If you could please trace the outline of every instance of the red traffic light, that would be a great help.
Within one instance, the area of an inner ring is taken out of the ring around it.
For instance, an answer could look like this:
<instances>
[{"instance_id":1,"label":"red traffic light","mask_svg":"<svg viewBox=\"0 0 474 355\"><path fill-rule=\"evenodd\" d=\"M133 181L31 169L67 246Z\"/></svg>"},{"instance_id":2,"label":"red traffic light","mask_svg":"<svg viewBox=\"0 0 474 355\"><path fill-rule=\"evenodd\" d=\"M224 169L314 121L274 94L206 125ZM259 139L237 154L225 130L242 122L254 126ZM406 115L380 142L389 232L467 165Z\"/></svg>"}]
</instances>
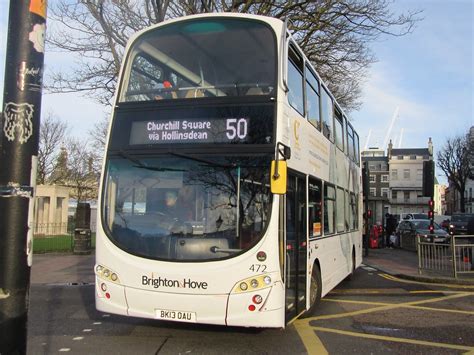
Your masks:
<instances>
[{"instance_id":1,"label":"red traffic light","mask_svg":"<svg viewBox=\"0 0 474 355\"><path fill-rule=\"evenodd\" d=\"M430 210L433 210L434 208L434 201L432 200L429 201L429 206Z\"/></svg>"},{"instance_id":2,"label":"red traffic light","mask_svg":"<svg viewBox=\"0 0 474 355\"><path fill-rule=\"evenodd\" d=\"M369 218L373 217L372 216L372 210L369 209L367 212L368 219Z\"/></svg>"},{"instance_id":3,"label":"red traffic light","mask_svg":"<svg viewBox=\"0 0 474 355\"><path fill-rule=\"evenodd\" d=\"M430 223L429 230L431 234L434 233L434 226L435 225L431 224Z\"/></svg>"},{"instance_id":4,"label":"red traffic light","mask_svg":"<svg viewBox=\"0 0 474 355\"><path fill-rule=\"evenodd\" d=\"M428 210L428 217L429 219L433 219L434 217L434 211L430 210L429 212Z\"/></svg>"}]
</instances>

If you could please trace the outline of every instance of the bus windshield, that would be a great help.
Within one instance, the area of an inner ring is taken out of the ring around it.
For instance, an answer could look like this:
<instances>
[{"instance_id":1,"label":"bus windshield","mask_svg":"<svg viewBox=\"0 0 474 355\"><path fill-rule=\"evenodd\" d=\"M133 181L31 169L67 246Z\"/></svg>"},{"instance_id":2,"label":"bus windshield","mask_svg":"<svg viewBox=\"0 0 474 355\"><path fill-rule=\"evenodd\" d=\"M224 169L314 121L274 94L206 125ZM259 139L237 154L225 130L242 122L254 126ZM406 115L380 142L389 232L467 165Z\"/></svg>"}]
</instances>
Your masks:
<instances>
[{"instance_id":1,"label":"bus windshield","mask_svg":"<svg viewBox=\"0 0 474 355\"><path fill-rule=\"evenodd\" d=\"M161 155L154 157L138 158L122 151L121 156L109 158L106 170L102 214L102 219L109 238L122 249L130 253L148 258L172 261L215 260L230 257L248 249L261 239L268 223L272 195L269 190L269 169L271 157L217 157L202 159L195 155L191 156L176 154Z\"/></svg>"},{"instance_id":2,"label":"bus windshield","mask_svg":"<svg viewBox=\"0 0 474 355\"><path fill-rule=\"evenodd\" d=\"M276 40L271 28L261 22L242 19L218 18L206 18L174 23L157 28L146 33L133 43L128 56L119 97L120 102L224 96L269 95L273 93L276 83Z\"/></svg>"}]
</instances>

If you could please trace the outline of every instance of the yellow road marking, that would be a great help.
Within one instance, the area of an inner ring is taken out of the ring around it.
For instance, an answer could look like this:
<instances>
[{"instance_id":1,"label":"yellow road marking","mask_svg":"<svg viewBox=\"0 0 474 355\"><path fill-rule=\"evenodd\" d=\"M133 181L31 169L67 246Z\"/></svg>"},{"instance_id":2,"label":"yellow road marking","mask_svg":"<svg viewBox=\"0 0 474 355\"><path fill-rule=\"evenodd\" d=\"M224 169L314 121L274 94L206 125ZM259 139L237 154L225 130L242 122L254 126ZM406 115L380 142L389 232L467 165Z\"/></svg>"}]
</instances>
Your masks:
<instances>
[{"instance_id":1,"label":"yellow road marking","mask_svg":"<svg viewBox=\"0 0 474 355\"><path fill-rule=\"evenodd\" d=\"M324 355L328 354L326 349L317 335L309 324L306 320L299 320L294 323L295 328L303 342L308 354L313 354Z\"/></svg>"},{"instance_id":2,"label":"yellow road marking","mask_svg":"<svg viewBox=\"0 0 474 355\"><path fill-rule=\"evenodd\" d=\"M381 306L385 306L394 305L392 304L380 302L359 301L354 300L336 299L325 298L321 300L327 302L333 302L340 303L338 302L344 303L348 303L366 305Z\"/></svg>"},{"instance_id":3,"label":"yellow road marking","mask_svg":"<svg viewBox=\"0 0 474 355\"><path fill-rule=\"evenodd\" d=\"M412 339L391 337L378 335L369 334L353 332L340 330L329 328L317 327L313 327L313 330L317 331L334 333L338 334L351 336L370 339L388 341L394 342L411 344L429 346L434 347L451 349L456 350L474 351L474 347L459 345L450 344L425 341Z\"/></svg>"},{"instance_id":4,"label":"yellow road marking","mask_svg":"<svg viewBox=\"0 0 474 355\"><path fill-rule=\"evenodd\" d=\"M382 277L389 280L399 282L413 284L418 284L434 286L440 286L448 288L455 288L470 289L474 289L474 285L461 285L433 283L424 282L418 281L414 281L401 279L391 275L385 274L380 274L378 275Z\"/></svg>"},{"instance_id":5,"label":"yellow road marking","mask_svg":"<svg viewBox=\"0 0 474 355\"><path fill-rule=\"evenodd\" d=\"M409 293L418 294L434 294L438 293L447 294L466 293L466 291L455 291L437 290L420 290L418 291L409 291Z\"/></svg>"},{"instance_id":6,"label":"yellow road marking","mask_svg":"<svg viewBox=\"0 0 474 355\"><path fill-rule=\"evenodd\" d=\"M431 307L413 306L404 306L402 307L409 308L423 310L435 311L440 312L454 313L470 315L474 315L474 311L455 310L453 309L435 308Z\"/></svg>"},{"instance_id":7,"label":"yellow road marking","mask_svg":"<svg viewBox=\"0 0 474 355\"><path fill-rule=\"evenodd\" d=\"M403 289L399 288L394 288L390 289L361 289L339 290L334 290L329 293L330 295L345 294L398 294L407 293L407 291Z\"/></svg>"},{"instance_id":8,"label":"yellow road marking","mask_svg":"<svg viewBox=\"0 0 474 355\"><path fill-rule=\"evenodd\" d=\"M450 299L460 298L462 297L471 296L471 293L460 293L462 294L457 294L424 300L415 301L395 304L385 305L374 307L367 309L350 312L336 314L330 315L325 315L307 318L308 321L312 320L333 319L354 316L380 311L390 310L407 306L413 306L421 304L429 303L438 302Z\"/></svg>"},{"instance_id":9,"label":"yellow road marking","mask_svg":"<svg viewBox=\"0 0 474 355\"><path fill-rule=\"evenodd\" d=\"M474 315L474 311L470 311L458 310L439 308L427 307L412 305L406 305L400 304L400 308L408 308L422 310L436 311L439 312L456 313L470 315ZM354 300L336 299L323 299L323 301L339 303L347 303L364 305L383 306L392 306L393 304L388 303L376 302L358 301Z\"/></svg>"}]
</instances>

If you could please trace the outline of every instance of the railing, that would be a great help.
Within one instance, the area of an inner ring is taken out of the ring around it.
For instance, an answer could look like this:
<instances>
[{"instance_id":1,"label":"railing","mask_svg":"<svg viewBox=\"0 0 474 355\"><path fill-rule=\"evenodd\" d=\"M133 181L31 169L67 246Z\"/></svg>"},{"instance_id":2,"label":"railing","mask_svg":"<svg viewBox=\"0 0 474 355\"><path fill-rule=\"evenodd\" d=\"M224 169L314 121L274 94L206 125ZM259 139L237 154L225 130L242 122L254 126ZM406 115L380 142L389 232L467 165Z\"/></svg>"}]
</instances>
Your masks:
<instances>
[{"instance_id":1,"label":"railing","mask_svg":"<svg viewBox=\"0 0 474 355\"><path fill-rule=\"evenodd\" d=\"M38 223L33 226L33 253L49 253L53 252L68 253L74 251L74 224L69 223ZM95 233L93 231L92 235L92 248L95 248ZM95 231L95 225L91 225L91 230Z\"/></svg>"},{"instance_id":2,"label":"railing","mask_svg":"<svg viewBox=\"0 0 474 355\"><path fill-rule=\"evenodd\" d=\"M460 274L468 276L474 276L474 236L454 235L451 239L450 243L438 243L422 240L418 236L417 241L417 245L419 269L420 274L425 273L442 275L443 276L452 276L457 279Z\"/></svg>"},{"instance_id":3,"label":"railing","mask_svg":"<svg viewBox=\"0 0 474 355\"><path fill-rule=\"evenodd\" d=\"M452 236L453 259L453 263L454 277L457 278L459 274L469 274L474 275L474 235L465 236L465 235L462 236Z\"/></svg>"}]
</instances>

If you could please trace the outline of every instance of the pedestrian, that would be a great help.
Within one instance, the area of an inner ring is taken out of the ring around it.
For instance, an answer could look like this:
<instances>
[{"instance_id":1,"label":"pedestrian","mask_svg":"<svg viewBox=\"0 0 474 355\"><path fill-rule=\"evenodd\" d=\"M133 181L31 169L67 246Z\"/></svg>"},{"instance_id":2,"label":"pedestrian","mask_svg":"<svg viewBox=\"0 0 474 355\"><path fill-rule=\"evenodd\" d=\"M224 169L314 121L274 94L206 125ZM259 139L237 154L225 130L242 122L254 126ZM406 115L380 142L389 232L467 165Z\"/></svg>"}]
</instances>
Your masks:
<instances>
[{"instance_id":1,"label":"pedestrian","mask_svg":"<svg viewBox=\"0 0 474 355\"><path fill-rule=\"evenodd\" d=\"M395 217L391 214L387 213L386 216L386 234L387 246L392 247L394 246L390 237L391 237L391 235L395 233L396 228L396 224L397 222Z\"/></svg>"}]
</instances>

